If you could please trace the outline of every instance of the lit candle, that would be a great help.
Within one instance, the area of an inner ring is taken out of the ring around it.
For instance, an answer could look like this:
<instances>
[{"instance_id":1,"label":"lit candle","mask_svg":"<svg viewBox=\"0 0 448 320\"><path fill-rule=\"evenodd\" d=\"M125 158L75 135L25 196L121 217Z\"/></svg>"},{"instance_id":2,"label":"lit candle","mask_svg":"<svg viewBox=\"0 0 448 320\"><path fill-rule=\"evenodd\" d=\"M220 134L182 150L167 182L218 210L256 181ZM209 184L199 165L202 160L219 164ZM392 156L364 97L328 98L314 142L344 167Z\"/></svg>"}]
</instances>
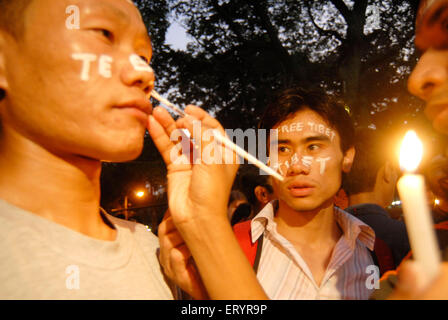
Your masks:
<instances>
[{"instance_id":1,"label":"lit candle","mask_svg":"<svg viewBox=\"0 0 448 320\"><path fill-rule=\"evenodd\" d=\"M432 218L427 202L425 184L423 176L411 173L416 170L422 158L423 152L423 146L421 142L414 131L407 131L400 150L400 166L406 172L399 180L397 186L401 201L407 230L414 259L422 268L426 273L423 280L425 285L429 284L438 274L440 266L440 252L434 230Z\"/></svg>"}]
</instances>

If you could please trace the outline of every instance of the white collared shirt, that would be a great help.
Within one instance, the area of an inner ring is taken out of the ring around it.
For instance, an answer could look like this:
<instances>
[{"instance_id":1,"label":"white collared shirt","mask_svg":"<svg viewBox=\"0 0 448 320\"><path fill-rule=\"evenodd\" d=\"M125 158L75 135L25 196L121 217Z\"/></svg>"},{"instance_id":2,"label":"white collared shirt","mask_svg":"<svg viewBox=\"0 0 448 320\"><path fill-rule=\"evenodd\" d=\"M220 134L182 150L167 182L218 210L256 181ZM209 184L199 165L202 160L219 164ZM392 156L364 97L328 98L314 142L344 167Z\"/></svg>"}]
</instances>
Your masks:
<instances>
[{"instance_id":1,"label":"white collared shirt","mask_svg":"<svg viewBox=\"0 0 448 320\"><path fill-rule=\"evenodd\" d=\"M318 299L368 299L373 290L371 283L372 273L371 269L367 270L368 266L375 265L368 249L374 250L375 234L371 228L355 217L336 207L334 211L336 221L343 232L343 234L336 245L320 286L317 285L311 272L306 263L291 243L278 232L276 223L274 219L274 200L262 209L251 222L251 236L254 243L260 236L264 236L261 256L258 268L257 277L269 297L276 300L303 299L311 300Z\"/></svg>"}]
</instances>

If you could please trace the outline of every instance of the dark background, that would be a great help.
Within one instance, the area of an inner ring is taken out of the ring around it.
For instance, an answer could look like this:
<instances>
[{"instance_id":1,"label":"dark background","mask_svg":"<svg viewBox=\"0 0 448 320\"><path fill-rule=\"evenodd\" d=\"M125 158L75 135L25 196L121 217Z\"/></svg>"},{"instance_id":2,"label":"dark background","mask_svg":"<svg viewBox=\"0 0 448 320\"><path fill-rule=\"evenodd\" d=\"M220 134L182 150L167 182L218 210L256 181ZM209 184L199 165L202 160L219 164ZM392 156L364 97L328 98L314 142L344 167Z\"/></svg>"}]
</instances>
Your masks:
<instances>
[{"instance_id":1,"label":"dark background","mask_svg":"<svg viewBox=\"0 0 448 320\"><path fill-rule=\"evenodd\" d=\"M400 134L411 127L431 135L428 124L423 115L423 104L407 92L407 79L418 58L413 46L414 18L418 1L368 0L345 1L339 0L316 1L266 0L212 0L190 1L168 0L135 1L141 11L153 42L153 60L151 64L157 75L156 90L181 107L194 103L209 111L227 128L255 129L270 95L275 91L293 85L300 85L307 88L321 88L343 100L357 126L383 129ZM166 209L166 169L150 138L145 136L145 149L137 160L126 163L103 163L101 206L116 215L124 215L123 207L127 196L128 207L136 209L128 212L128 217L145 224L155 230ZM172 18L181 22L191 39L186 50L175 50L164 42ZM141 199L135 197L135 191L145 189L148 193Z\"/></svg>"}]
</instances>

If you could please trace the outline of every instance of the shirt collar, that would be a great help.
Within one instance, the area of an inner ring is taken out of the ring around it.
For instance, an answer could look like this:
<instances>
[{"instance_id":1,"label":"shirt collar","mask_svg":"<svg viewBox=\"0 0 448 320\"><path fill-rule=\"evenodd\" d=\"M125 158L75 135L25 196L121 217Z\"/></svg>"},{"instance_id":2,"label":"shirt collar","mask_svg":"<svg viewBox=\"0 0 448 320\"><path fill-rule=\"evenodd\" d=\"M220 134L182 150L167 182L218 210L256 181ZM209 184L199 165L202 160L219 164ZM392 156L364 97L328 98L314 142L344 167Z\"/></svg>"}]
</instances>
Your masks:
<instances>
[{"instance_id":1,"label":"shirt collar","mask_svg":"<svg viewBox=\"0 0 448 320\"><path fill-rule=\"evenodd\" d=\"M361 241L371 252L374 248L375 238L375 234L372 228L360 220L341 209L335 206L334 211L336 221L341 229L344 237L353 249L354 248L357 240ZM274 208L277 204L277 199L267 204L251 221L251 234L252 242L255 243L265 230L270 230L275 225L274 218Z\"/></svg>"},{"instance_id":2,"label":"shirt collar","mask_svg":"<svg viewBox=\"0 0 448 320\"><path fill-rule=\"evenodd\" d=\"M334 208L335 218L339 226L342 230L345 238L354 249L357 240L361 241L369 250L373 251L374 247L375 239L375 233L373 229L369 226L357 218L345 211L335 206Z\"/></svg>"},{"instance_id":3,"label":"shirt collar","mask_svg":"<svg viewBox=\"0 0 448 320\"><path fill-rule=\"evenodd\" d=\"M273 200L266 205L251 221L251 233L252 243L255 243L265 230L270 228L275 225L274 218L274 211L275 213L274 207L276 206L277 200Z\"/></svg>"}]
</instances>

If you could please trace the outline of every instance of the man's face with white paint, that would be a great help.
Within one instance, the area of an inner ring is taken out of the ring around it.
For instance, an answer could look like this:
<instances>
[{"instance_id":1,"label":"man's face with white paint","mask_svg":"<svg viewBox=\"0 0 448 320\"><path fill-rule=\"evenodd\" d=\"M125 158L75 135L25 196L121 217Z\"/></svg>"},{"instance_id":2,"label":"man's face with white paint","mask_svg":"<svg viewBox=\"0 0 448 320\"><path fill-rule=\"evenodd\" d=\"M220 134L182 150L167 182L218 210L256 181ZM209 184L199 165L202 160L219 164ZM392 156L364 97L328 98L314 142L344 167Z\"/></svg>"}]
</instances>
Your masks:
<instances>
[{"instance_id":1,"label":"man's face with white paint","mask_svg":"<svg viewBox=\"0 0 448 320\"><path fill-rule=\"evenodd\" d=\"M4 131L15 132L61 156L81 156L99 160L122 161L133 159L141 153L148 114L152 111L148 96L153 87L154 74L148 66L152 53L151 43L139 12L130 0L33 0L24 15L25 33L19 40L3 33L0 44L0 63L3 57L4 70L0 70L0 80L6 88L6 99L0 105L0 114ZM79 11L79 28L75 27L77 20L69 15L76 11L66 11L69 7ZM139 57L147 61L142 63Z\"/></svg>"},{"instance_id":2,"label":"man's face with white paint","mask_svg":"<svg viewBox=\"0 0 448 320\"><path fill-rule=\"evenodd\" d=\"M279 200L284 202L291 208L297 211L310 211L322 208L332 203L334 196L340 188L342 176L342 172L350 169L354 153L352 148L344 155L341 149L340 137L337 131L330 127L328 123L317 113L309 109L305 108L277 125L272 129L278 129L278 142L271 142L271 148L278 148L278 163L270 166L277 169L285 178L283 182L273 181L273 188Z\"/></svg>"}]
</instances>

